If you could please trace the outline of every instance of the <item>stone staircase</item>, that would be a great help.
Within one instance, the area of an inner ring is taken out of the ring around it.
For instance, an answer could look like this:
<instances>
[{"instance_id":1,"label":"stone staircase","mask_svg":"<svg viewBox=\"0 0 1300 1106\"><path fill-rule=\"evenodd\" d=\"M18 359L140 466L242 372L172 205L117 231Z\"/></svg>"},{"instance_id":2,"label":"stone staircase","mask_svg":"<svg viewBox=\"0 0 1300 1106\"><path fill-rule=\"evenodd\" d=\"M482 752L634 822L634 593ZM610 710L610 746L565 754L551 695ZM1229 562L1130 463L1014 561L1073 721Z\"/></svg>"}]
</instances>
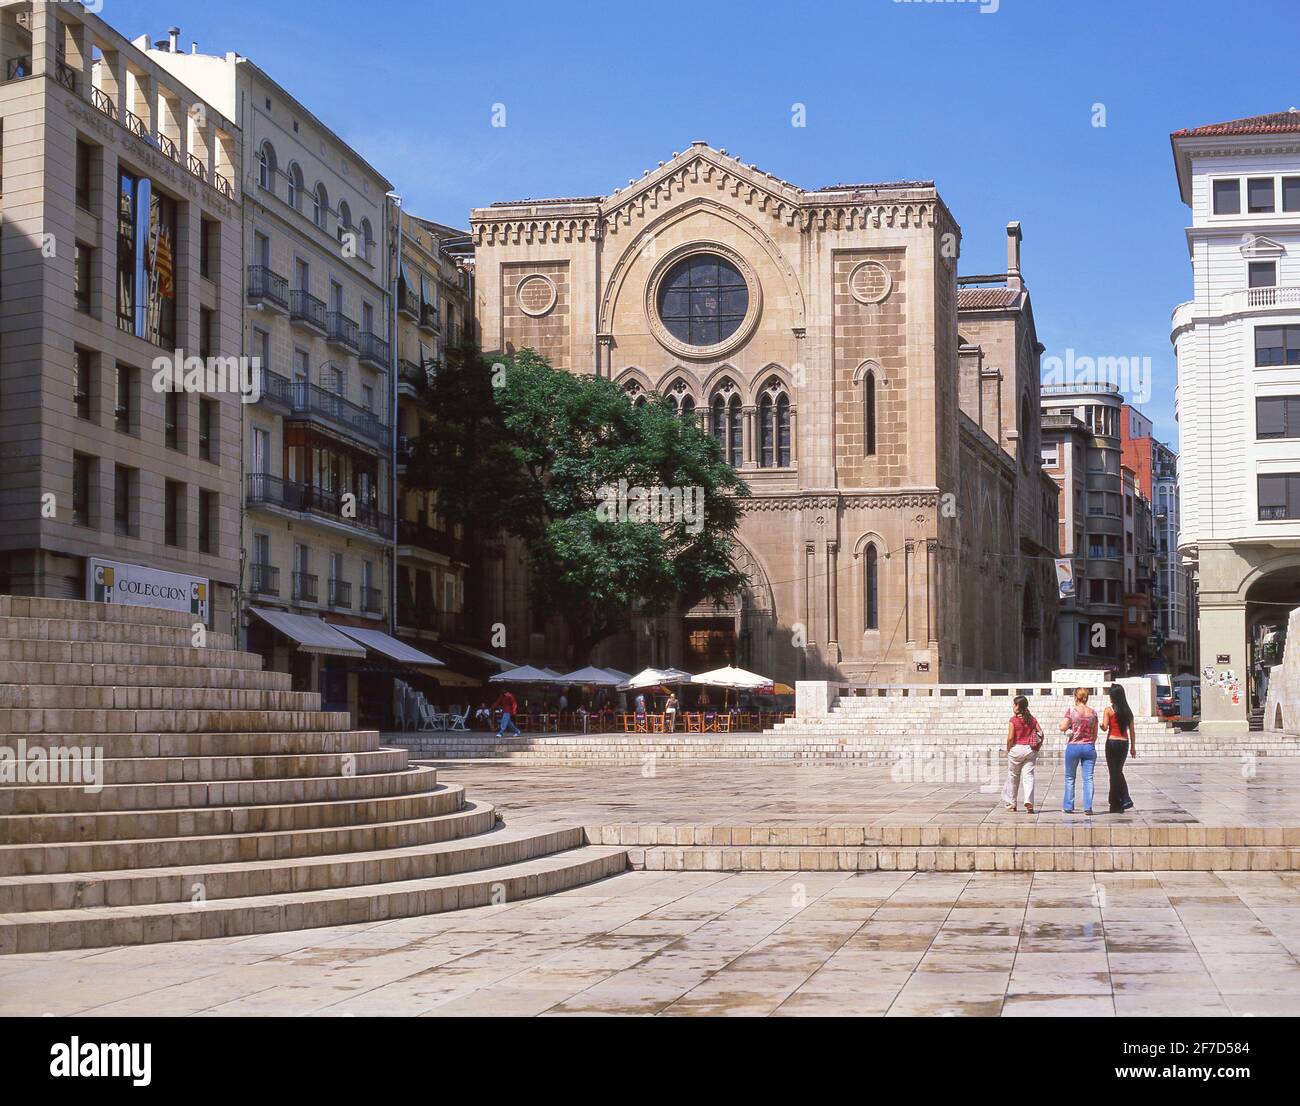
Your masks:
<instances>
[{"instance_id":1,"label":"stone staircase","mask_svg":"<svg viewBox=\"0 0 1300 1106\"><path fill-rule=\"evenodd\" d=\"M191 617L182 612L0 595L0 952L26 952L240 935L405 917L509 901L573 887L626 869L625 848L588 845L581 826L504 827L492 806L465 798L462 787L440 781L437 769L408 763L407 750L381 747L378 732L350 730L348 714L322 711L318 694L291 691L289 675L262 670L260 657L236 650L230 635L209 632L201 649L191 645Z\"/></svg>"}]
</instances>

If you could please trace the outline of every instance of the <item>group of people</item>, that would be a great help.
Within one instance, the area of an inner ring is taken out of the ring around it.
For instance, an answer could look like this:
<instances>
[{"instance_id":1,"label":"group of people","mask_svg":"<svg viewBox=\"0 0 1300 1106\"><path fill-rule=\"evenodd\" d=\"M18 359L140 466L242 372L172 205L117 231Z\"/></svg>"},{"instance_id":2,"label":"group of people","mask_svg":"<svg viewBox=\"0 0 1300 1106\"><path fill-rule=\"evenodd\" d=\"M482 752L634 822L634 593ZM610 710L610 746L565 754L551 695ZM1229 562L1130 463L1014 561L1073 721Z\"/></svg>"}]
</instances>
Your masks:
<instances>
[{"instance_id":1,"label":"group of people","mask_svg":"<svg viewBox=\"0 0 1300 1106\"><path fill-rule=\"evenodd\" d=\"M1137 757L1134 716L1123 688L1115 683L1107 692L1110 702L1100 717L1088 704L1091 692L1086 688L1076 688L1074 699L1059 726L1059 732L1069 734L1065 749L1063 811L1068 814L1076 814L1076 779L1082 773L1083 814L1093 815L1094 777L1099 729L1106 734L1105 754L1110 780L1108 803L1110 813L1124 813L1134 806L1124 774L1124 765L1129 756ZM1017 811L1017 802L1023 783L1026 812L1034 813L1036 796L1035 766L1044 741L1043 727L1031 713L1026 696L1016 696L1013 702L1014 710L1008 724L1006 739L1008 774L1002 797L1008 811Z\"/></svg>"}]
</instances>

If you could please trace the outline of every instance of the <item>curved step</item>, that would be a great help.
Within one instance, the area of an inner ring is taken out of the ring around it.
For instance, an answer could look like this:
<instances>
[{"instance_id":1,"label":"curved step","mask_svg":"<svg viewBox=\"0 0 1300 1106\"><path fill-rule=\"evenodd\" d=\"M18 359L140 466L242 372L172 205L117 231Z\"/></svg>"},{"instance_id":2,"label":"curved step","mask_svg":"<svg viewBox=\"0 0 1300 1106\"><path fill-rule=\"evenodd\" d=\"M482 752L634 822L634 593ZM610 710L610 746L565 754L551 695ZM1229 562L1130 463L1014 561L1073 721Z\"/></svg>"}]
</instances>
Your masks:
<instances>
[{"instance_id":1,"label":"curved step","mask_svg":"<svg viewBox=\"0 0 1300 1106\"><path fill-rule=\"evenodd\" d=\"M255 806L385 798L425 791L437 780L436 769L412 766L394 771L367 773L348 770L327 776L233 781L200 781L146 784L105 784L96 791L81 785L54 784L24 787L0 787L0 816L44 815L119 812L153 812L199 808Z\"/></svg>"},{"instance_id":2,"label":"curved step","mask_svg":"<svg viewBox=\"0 0 1300 1106\"><path fill-rule=\"evenodd\" d=\"M254 732L310 731L344 729L351 723L347 712L293 710L143 709L116 709L0 708L0 733L17 734L66 732L108 734L223 732L249 731Z\"/></svg>"},{"instance_id":3,"label":"curved step","mask_svg":"<svg viewBox=\"0 0 1300 1106\"><path fill-rule=\"evenodd\" d=\"M517 863L586 844L580 827L557 827L516 830L492 825L492 807L475 803L485 815L488 828L474 835L416 847L349 854L346 858L332 857L244 862L230 864L59 875L0 877L0 914L170 902L187 904L200 896L208 901L377 884L442 876Z\"/></svg>"},{"instance_id":4,"label":"curved step","mask_svg":"<svg viewBox=\"0 0 1300 1106\"><path fill-rule=\"evenodd\" d=\"M259 655L230 649L205 648L40 640L19 640L0 638L0 661L10 662L63 664L124 665L199 667L210 665L216 668L263 671L263 661Z\"/></svg>"},{"instance_id":5,"label":"curved step","mask_svg":"<svg viewBox=\"0 0 1300 1106\"><path fill-rule=\"evenodd\" d=\"M462 836L467 817L472 821L474 815L464 809L463 787L449 783L444 790L458 797L458 805L444 813L413 819L314 829L79 843L38 843L27 845L0 845L0 876L25 874L90 872L134 868L177 867L248 860L330 855L415 846ZM486 825L467 832L482 832Z\"/></svg>"},{"instance_id":6,"label":"curved step","mask_svg":"<svg viewBox=\"0 0 1300 1106\"><path fill-rule=\"evenodd\" d=\"M102 784L109 785L215 782L242 780L272 780L402 771L408 765L409 753L401 748L379 747L351 752L302 753L231 756L180 756L132 757L104 760ZM39 788L62 785L22 783L0 780L0 794L7 788Z\"/></svg>"},{"instance_id":7,"label":"curved step","mask_svg":"<svg viewBox=\"0 0 1300 1106\"><path fill-rule=\"evenodd\" d=\"M0 637L31 640L71 641L184 647L193 647L195 634L191 624L183 626L165 625L148 622L126 622L79 618L16 617L0 615ZM204 630L203 646L218 649L235 649L235 643L232 634L208 630Z\"/></svg>"},{"instance_id":8,"label":"curved step","mask_svg":"<svg viewBox=\"0 0 1300 1106\"><path fill-rule=\"evenodd\" d=\"M188 711L318 712L320 705L320 693L276 690L162 686L42 684L34 683L0 683L0 707L22 710Z\"/></svg>"},{"instance_id":9,"label":"curved step","mask_svg":"<svg viewBox=\"0 0 1300 1106\"><path fill-rule=\"evenodd\" d=\"M172 903L0 915L0 951L31 952L253 934L417 916L496 903L513 902L583 884L627 870L627 851L618 847L586 846L506 867L384 884L180 904Z\"/></svg>"},{"instance_id":10,"label":"curved step","mask_svg":"<svg viewBox=\"0 0 1300 1106\"><path fill-rule=\"evenodd\" d=\"M97 842L111 844L137 839L170 838L196 838L234 834L253 834L347 826L353 824L411 820L446 813L461 806L461 788L436 784L436 770L421 766L413 770L430 782L419 792L374 799L348 799L249 806L195 807L181 809L90 812L71 814L0 814L0 847Z\"/></svg>"},{"instance_id":11,"label":"curved step","mask_svg":"<svg viewBox=\"0 0 1300 1106\"><path fill-rule=\"evenodd\" d=\"M102 749L105 760L147 757L247 757L371 751L379 748L380 733L374 730L325 729L308 731L248 731L178 733L148 732L109 734L80 731L41 733L20 732L5 736L4 743L16 749L71 750L92 751Z\"/></svg>"},{"instance_id":12,"label":"curved step","mask_svg":"<svg viewBox=\"0 0 1300 1106\"><path fill-rule=\"evenodd\" d=\"M10 595L0 595L0 616L139 624L155 626L189 627L195 620L191 613L166 609L88 601L84 600Z\"/></svg>"},{"instance_id":13,"label":"curved step","mask_svg":"<svg viewBox=\"0 0 1300 1106\"><path fill-rule=\"evenodd\" d=\"M177 664L88 663L7 660L0 656L0 684L56 685L63 687L225 688L236 690L292 691L292 674L261 669Z\"/></svg>"}]
</instances>

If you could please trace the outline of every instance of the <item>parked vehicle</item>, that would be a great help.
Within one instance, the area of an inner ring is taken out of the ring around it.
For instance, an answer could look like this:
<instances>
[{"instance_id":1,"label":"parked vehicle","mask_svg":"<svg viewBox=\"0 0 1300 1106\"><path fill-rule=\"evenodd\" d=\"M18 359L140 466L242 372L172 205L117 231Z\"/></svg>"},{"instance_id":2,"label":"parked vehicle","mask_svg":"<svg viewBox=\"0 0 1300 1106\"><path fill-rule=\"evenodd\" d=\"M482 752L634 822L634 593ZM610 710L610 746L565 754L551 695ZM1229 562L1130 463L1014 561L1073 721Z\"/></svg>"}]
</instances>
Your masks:
<instances>
[{"instance_id":1,"label":"parked vehicle","mask_svg":"<svg viewBox=\"0 0 1300 1106\"><path fill-rule=\"evenodd\" d=\"M1174 690L1173 680L1170 674L1166 673L1148 673L1145 678L1152 680L1155 685L1156 706L1160 714L1166 716L1177 716L1180 712Z\"/></svg>"}]
</instances>

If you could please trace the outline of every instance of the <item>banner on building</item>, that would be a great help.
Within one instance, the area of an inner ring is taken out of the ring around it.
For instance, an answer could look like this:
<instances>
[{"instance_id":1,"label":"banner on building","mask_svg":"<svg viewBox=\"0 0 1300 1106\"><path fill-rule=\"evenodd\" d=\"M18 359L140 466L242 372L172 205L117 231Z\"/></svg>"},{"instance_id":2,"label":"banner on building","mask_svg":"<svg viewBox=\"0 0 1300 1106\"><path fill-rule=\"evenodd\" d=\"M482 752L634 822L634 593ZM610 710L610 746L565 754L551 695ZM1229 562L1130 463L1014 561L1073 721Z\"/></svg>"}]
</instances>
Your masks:
<instances>
[{"instance_id":1,"label":"banner on building","mask_svg":"<svg viewBox=\"0 0 1300 1106\"><path fill-rule=\"evenodd\" d=\"M154 607L187 612L206 625L209 620L209 580L133 564L92 557L87 560L87 599L96 602Z\"/></svg>"},{"instance_id":2,"label":"banner on building","mask_svg":"<svg viewBox=\"0 0 1300 1106\"><path fill-rule=\"evenodd\" d=\"M1059 596L1061 600L1073 599L1075 595L1075 584L1072 560L1068 558L1056 559L1056 568Z\"/></svg>"}]
</instances>

